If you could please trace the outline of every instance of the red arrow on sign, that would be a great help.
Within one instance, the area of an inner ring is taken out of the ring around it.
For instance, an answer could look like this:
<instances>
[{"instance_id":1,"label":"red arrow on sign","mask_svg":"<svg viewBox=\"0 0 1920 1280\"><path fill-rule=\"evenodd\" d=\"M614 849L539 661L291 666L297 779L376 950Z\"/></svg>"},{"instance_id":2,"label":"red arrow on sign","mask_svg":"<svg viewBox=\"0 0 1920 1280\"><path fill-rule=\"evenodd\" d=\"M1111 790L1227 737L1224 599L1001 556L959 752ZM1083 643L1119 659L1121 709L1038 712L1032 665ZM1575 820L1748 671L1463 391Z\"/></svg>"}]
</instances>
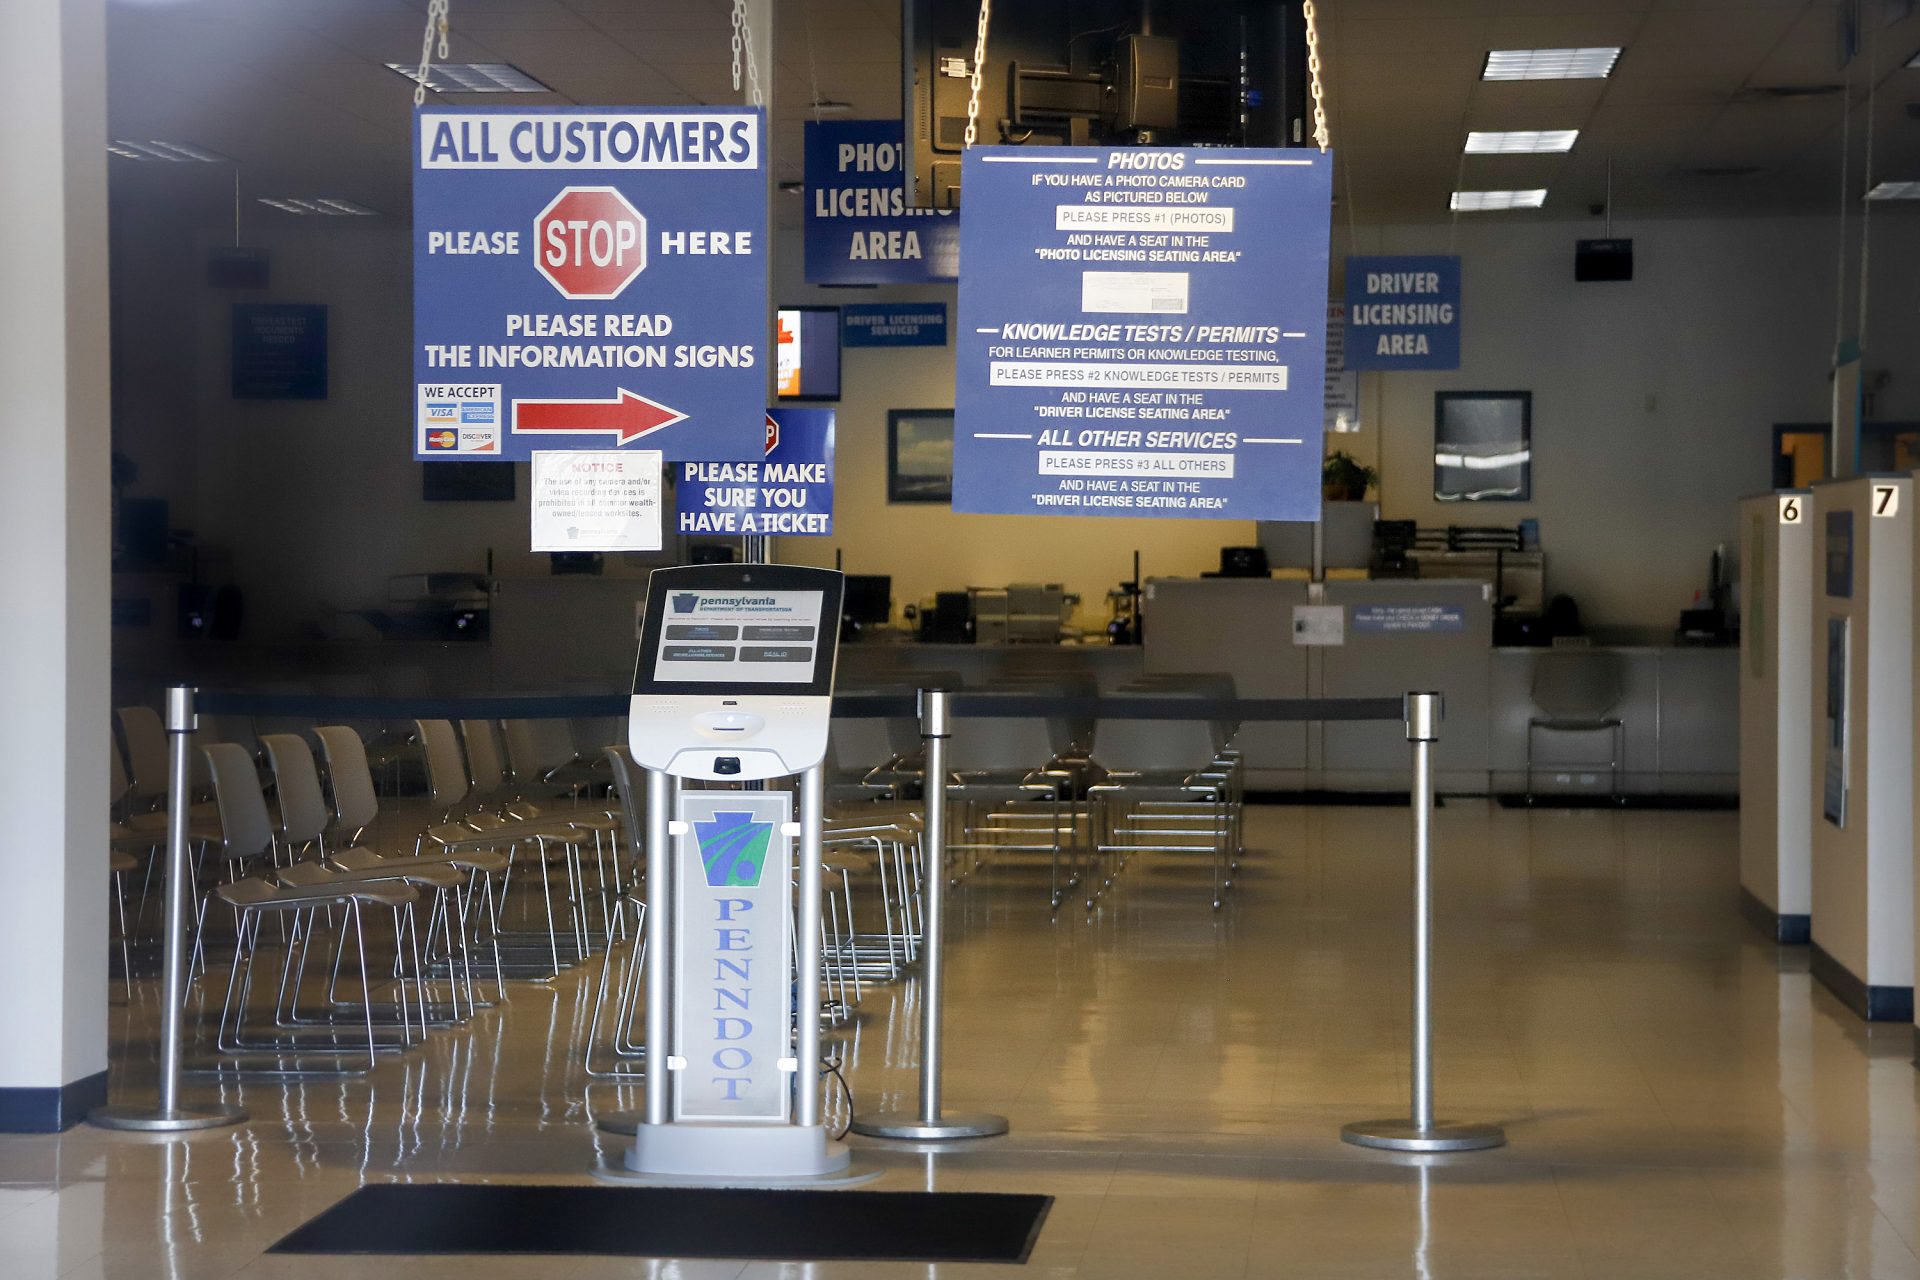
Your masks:
<instances>
[{"instance_id":1,"label":"red arrow on sign","mask_svg":"<svg viewBox=\"0 0 1920 1280\"><path fill-rule=\"evenodd\" d=\"M513 401L512 431L564 434L610 433L618 436L620 446L685 419L685 414L621 387L616 398L605 400L560 400L518 399Z\"/></svg>"}]
</instances>

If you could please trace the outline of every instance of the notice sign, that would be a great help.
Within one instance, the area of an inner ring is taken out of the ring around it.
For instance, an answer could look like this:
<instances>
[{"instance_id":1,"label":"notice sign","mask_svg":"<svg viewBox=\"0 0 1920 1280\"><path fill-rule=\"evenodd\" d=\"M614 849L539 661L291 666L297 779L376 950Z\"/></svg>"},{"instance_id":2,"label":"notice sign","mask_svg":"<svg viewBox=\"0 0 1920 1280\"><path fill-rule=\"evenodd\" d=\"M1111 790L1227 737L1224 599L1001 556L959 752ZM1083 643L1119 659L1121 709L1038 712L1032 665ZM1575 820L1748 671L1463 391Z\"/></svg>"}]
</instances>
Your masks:
<instances>
[{"instance_id":1,"label":"notice sign","mask_svg":"<svg viewBox=\"0 0 1920 1280\"><path fill-rule=\"evenodd\" d=\"M414 137L415 398L414 455L421 459L527 459L536 450L655 449L671 459L757 458L766 376L766 226L764 120L761 110L688 108L670 110L563 108L427 110L416 113Z\"/></svg>"},{"instance_id":2,"label":"notice sign","mask_svg":"<svg viewBox=\"0 0 1920 1280\"><path fill-rule=\"evenodd\" d=\"M842 331L844 345L850 347L943 346L947 343L947 311L944 303L851 304L842 308Z\"/></svg>"},{"instance_id":3,"label":"notice sign","mask_svg":"<svg viewBox=\"0 0 1920 1280\"><path fill-rule=\"evenodd\" d=\"M1346 265L1347 367L1358 370L1431 370L1458 369L1460 362L1461 265L1458 256L1375 256L1349 258Z\"/></svg>"},{"instance_id":4,"label":"notice sign","mask_svg":"<svg viewBox=\"0 0 1920 1280\"><path fill-rule=\"evenodd\" d=\"M674 824L675 863L672 881L675 893L673 1039L681 1065L673 1092L675 1120L783 1122L788 1118L794 1062L790 1036L792 979L790 956L792 805L791 792L683 792Z\"/></svg>"},{"instance_id":5,"label":"notice sign","mask_svg":"<svg viewBox=\"0 0 1920 1280\"><path fill-rule=\"evenodd\" d=\"M1464 611L1456 604L1355 604L1352 609L1352 628L1357 633L1404 634L1422 634L1464 631Z\"/></svg>"},{"instance_id":6,"label":"notice sign","mask_svg":"<svg viewBox=\"0 0 1920 1280\"><path fill-rule=\"evenodd\" d=\"M833 478L835 413L829 409L774 409L765 414L765 453L762 462L683 463L676 488L677 532L686 535L732 535L765 534L823 536L833 533Z\"/></svg>"},{"instance_id":7,"label":"notice sign","mask_svg":"<svg viewBox=\"0 0 1920 1280\"><path fill-rule=\"evenodd\" d=\"M531 551L538 552L603 551L657 551L662 549L661 454L656 450L604 451L539 451L532 454Z\"/></svg>"},{"instance_id":8,"label":"notice sign","mask_svg":"<svg viewBox=\"0 0 1920 1280\"><path fill-rule=\"evenodd\" d=\"M1309 521L1320 515L1331 159L1313 150L975 147L963 159L967 207L959 301L953 507L959 511Z\"/></svg>"},{"instance_id":9,"label":"notice sign","mask_svg":"<svg viewBox=\"0 0 1920 1280\"><path fill-rule=\"evenodd\" d=\"M232 396L247 399L325 399L327 395L328 307L314 304L235 304L232 310Z\"/></svg>"},{"instance_id":10,"label":"notice sign","mask_svg":"<svg viewBox=\"0 0 1920 1280\"><path fill-rule=\"evenodd\" d=\"M906 202L903 163L903 126L898 120L807 121L804 134L805 209L803 226L805 280L810 284L845 285L951 282L958 276L959 220L957 213L916 208Z\"/></svg>"}]
</instances>

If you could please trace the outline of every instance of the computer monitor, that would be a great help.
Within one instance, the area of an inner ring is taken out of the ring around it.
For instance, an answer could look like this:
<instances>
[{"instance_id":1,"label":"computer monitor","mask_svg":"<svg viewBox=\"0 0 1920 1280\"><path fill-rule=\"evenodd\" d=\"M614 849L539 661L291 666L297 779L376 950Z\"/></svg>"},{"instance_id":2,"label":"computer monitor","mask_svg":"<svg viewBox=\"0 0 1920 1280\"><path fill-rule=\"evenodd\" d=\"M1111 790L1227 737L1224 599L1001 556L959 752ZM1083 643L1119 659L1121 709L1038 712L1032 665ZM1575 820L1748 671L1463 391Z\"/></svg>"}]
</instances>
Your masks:
<instances>
[{"instance_id":1,"label":"computer monitor","mask_svg":"<svg viewBox=\"0 0 1920 1280\"><path fill-rule=\"evenodd\" d=\"M891 577L884 575L850 575L846 575L842 611L846 621L861 627L885 625L890 619L892 610Z\"/></svg>"},{"instance_id":2,"label":"computer monitor","mask_svg":"<svg viewBox=\"0 0 1920 1280\"><path fill-rule=\"evenodd\" d=\"M842 575L835 571L793 565L691 565L656 569L650 576L629 710L629 743L638 764L680 777L713 780L753 780L796 774L823 759L829 718L842 598Z\"/></svg>"}]
</instances>

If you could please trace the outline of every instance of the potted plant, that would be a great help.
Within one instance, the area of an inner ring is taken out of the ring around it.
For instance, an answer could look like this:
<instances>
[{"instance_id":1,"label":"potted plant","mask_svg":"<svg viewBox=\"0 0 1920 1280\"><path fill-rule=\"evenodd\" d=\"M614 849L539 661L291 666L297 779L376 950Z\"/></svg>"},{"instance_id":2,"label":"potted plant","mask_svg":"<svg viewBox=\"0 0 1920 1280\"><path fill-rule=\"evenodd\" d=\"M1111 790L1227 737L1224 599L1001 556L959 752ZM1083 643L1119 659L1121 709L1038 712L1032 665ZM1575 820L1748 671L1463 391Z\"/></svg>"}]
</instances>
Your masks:
<instances>
[{"instance_id":1,"label":"potted plant","mask_svg":"<svg viewBox=\"0 0 1920 1280\"><path fill-rule=\"evenodd\" d=\"M1327 501L1363 501L1369 489L1377 483L1378 473L1376 469L1360 463L1344 450L1337 450L1325 458L1323 466L1323 498Z\"/></svg>"}]
</instances>

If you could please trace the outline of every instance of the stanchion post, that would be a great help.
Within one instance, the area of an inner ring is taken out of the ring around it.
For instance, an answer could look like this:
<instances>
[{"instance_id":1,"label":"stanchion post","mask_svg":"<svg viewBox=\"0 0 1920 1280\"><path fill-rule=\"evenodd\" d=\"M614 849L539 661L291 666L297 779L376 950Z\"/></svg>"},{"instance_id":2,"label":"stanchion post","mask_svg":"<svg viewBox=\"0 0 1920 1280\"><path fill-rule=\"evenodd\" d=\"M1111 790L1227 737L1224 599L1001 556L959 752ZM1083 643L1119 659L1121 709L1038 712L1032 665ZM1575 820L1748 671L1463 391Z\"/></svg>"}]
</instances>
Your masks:
<instances>
[{"instance_id":1,"label":"stanchion post","mask_svg":"<svg viewBox=\"0 0 1920 1280\"><path fill-rule=\"evenodd\" d=\"M817 763L801 773L799 790L801 835L799 851L797 933L795 950L797 974L795 998L796 1123L804 1128L820 1124L822 1107L820 1071L821 1050L822 908L822 870L824 803L823 767Z\"/></svg>"},{"instance_id":2,"label":"stanchion post","mask_svg":"<svg viewBox=\"0 0 1920 1280\"><path fill-rule=\"evenodd\" d=\"M951 732L951 693L942 689L922 689L919 696L920 731L924 749L924 797L925 867L923 875L924 919L921 953L921 1034L920 1103L917 1112L893 1111L856 1116L850 1124L853 1132L872 1137L927 1141L991 1137L1009 1132L1007 1118L985 1113L945 1115L942 1108L942 1053L944 961L944 902L946 885L947 745Z\"/></svg>"},{"instance_id":3,"label":"stanchion post","mask_svg":"<svg viewBox=\"0 0 1920 1280\"><path fill-rule=\"evenodd\" d=\"M165 914L164 918L158 1104L154 1109L112 1104L93 1110L87 1120L101 1128L167 1133L207 1129L243 1122L249 1117L243 1109L222 1103L183 1108L179 1096L187 977L186 926L192 877L188 854L191 789L192 733L197 729L194 688L178 684L167 689L165 723L169 748Z\"/></svg>"},{"instance_id":4,"label":"stanchion post","mask_svg":"<svg viewBox=\"0 0 1920 1280\"><path fill-rule=\"evenodd\" d=\"M676 788L669 774L649 768L646 772L645 842L647 911L645 948L651 963L647 966L645 1023L646 1059L643 1124L663 1125L669 1122L670 1052L670 918L673 914L669 868L672 862L669 830Z\"/></svg>"},{"instance_id":5,"label":"stanchion post","mask_svg":"<svg viewBox=\"0 0 1920 1280\"><path fill-rule=\"evenodd\" d=\"M1448 1152L1484 1149L1504 1145L1505 1137L1499 1126L1480 1124L1438 1124L1433 1113L1432 1014L1432 817L1434 805L1432 750L1443 714L1442 695L1430 691L1407 694L1404 713L1407 738L1412 750L1413 899L1414 913L1412 957L1413 999L1411 1038L1411 1105L1409 1118L1365 1121L1343 1126L1341 1138L1352 1145L1407 1152Z\"/></svg>"}]
</instances>

